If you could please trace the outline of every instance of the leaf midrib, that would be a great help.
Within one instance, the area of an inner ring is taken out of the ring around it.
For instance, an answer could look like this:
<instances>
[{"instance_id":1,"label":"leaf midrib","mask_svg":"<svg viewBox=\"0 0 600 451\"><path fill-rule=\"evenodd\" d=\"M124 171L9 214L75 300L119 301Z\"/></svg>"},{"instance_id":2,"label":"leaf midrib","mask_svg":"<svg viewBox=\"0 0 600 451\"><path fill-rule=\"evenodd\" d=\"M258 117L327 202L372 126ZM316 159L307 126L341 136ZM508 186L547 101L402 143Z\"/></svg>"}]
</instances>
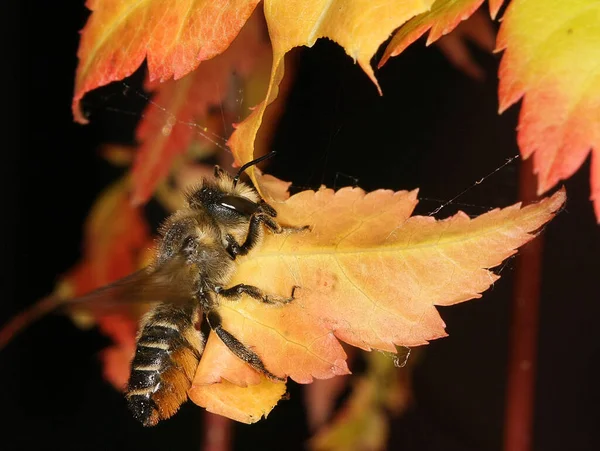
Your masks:
<instances>
[{"instance_id":1,"label":"leaf midrib","mask_svg":"<svg viewBox=\"0 0 600 451\"><path fill-rule=\"evenodd\" d=\"M339 242L328 247L322 246L318 246L312 247L305 251L300 248L291 252L283 252L279 251L258 253L254 254L248 261L259 259L286 257L329 255L338 256L342 255L409 252L430 248L441 248L469 241L473 241L494 233L511 230L517 222L528 222L528 219L544 213L549 214L553 214L550 212L541 212L538 210L533 210L531 214L523 215L517 215L521 211L516 211L517 214L509 221L503 220L502 226L490 227L486 227L475 233L466 233L452 234L444 238L441 236L433 243L428 241L413 243L407 246L395 245L393 244L367 248L355 247L345 250L338 250ZM526 234L531 235L528 230L521 230Z\"/></svg>"}]
</instances>

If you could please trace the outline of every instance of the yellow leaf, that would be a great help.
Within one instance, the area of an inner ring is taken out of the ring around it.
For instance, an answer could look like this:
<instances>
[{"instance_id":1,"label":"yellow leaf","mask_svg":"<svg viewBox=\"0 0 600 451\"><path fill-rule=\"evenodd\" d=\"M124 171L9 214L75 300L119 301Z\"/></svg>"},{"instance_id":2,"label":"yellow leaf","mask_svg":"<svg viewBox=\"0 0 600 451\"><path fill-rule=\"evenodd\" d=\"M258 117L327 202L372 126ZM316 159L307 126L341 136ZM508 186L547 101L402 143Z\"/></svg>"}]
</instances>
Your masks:
<instances>
[{"instance_id":1,"label":"yellow leaf","mask_svg":"<svg viewBox=\"0 0 600 451\"><path fill-rule=\"evenodd\" d=\"M600 219L600 0L513 0L507 9L498 37L497 48L505 51L499 71L500 84L499 89L500 111L503 111L523 97L518 129L518 143L524 159L533 156L534 171L538 176L538 193L542 194L562 180L569 178L592 152L591 193L598 221Z\"/></svg>"},{"instance_id":2,"label":"yellow leaf","mask_svg":"<svg viewBox=\"0 0 600 451\"><path fill-rule=\"evenodd\" d=\"M273 63L268 91L265 100L257 106L251 115L241 123L231 137L229 144L234 154L236 164L241 165L253 159L255 139L266 108L278 96L278 88L284 74L284 56L292 48L303 45L312 47L318 38L326 37L340 44L345 50L361 67L381 92L370 63L371 59L381 43L389 37L393 30L414 16L429 9L434 0L309 0L266 0L263 6L273 47ZM254 181L254 173L252 168L249 171Z\"/></svg>"},{"instance_id":3,"label":"yellow leaf","mask_svg":"<svg viewBox=\"0 0 600 451\"><path fill-rule=\"evenodd\" d=\"M254 423L267 415L286 392L286 385L282 382L273 382L260 375L231 353L212 331L208 338L207 346L195 375L189 394L191 400L211 412L219 414L244 423ZM228 372L232 380L222 380L219 373Z\"/></svg>"},{"instance_id":4,"label":"yellow leaf","mask_svg":"<svg viewBox=\"0 0 600 451\"><path fill-rule=\"evenodd\" d=\"M310 231L277 235L267 234L261 247L240 260L238 270L230 282L231 286L241 283L257 286L268 293L289 297L293 286L298 286L295 300L284 307L262 304L246 297L236 301L222 300L219 309L224 327L257 353L271 372L282 378L288 376L300 383L309 383L315 378L326 378L348 373L345 354L338 339L366 350L374 348L394 352L397 345L416 346L446 335L443 322L434 305L450 305L477 297L500 277L489 270L514 253L517 248L534 237L533 233L550 220L565 201L565 192L561 191L539 203L522 208L517 204L507 208L494 210L472 220L461 212L441 222L429 217L409 217L416 203L416 192L395 192L382 190L367 194L359 189L345 188L337 192L328 189L302 192L274 205L282 223L298 226L310 225ZM223 365L211 372L210 381L225 379L240 385L250 385L257 382L249 378L242 381L235 367ZM223 348L222 358L231 352ZM211 352L210 342L205 353Z\"/></svg>"},{"instance_id":5,"label":"yellow leaf","mask_svg":"<svg viewBox=\"0 0 600 451\"><path fill-rule=\"evenodd\" d=\"M427 40L426 45L430 45L441 37L451 32L462 21L470 17L479 7L483 2L483 0L436 0L430 11L425 12L411 19L398 30L388 45L382 58L379 63L379 67L383 66L390 57L396 56L403 52L408 46L419 38L426 32L430 30ZM495 17L495 12L491 5L491 14Z\"/></svg>"},{"instance_id":6,"label":"yellow leaf","mask_svg":"<svg viewBox=\"0 0 600 451\"><path fill-rule=\"evenodd\" d=\"M178 79L196 68L200 62L211 58L223 52L235 37L257 5L258 0L211 0L207 1L175 0L87 0L86 5L92 12L83 30L78 52L79 62L77 69L72 109L76 120L82 123L88 122L80 110L79 102L86 92L132 74L147 57L150 80L166 81L172 77Z\"/></svg>"}]
</instances>

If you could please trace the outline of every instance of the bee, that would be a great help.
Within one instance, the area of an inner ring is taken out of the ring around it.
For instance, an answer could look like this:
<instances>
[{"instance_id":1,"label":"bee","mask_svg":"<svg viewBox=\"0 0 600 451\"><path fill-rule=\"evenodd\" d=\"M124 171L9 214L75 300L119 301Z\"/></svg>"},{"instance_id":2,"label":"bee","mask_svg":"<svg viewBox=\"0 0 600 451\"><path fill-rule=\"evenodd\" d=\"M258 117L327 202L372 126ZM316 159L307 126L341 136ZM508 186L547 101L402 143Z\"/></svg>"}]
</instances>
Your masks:
<instances>
[{"instance_id":1,"label":"bee","mask_svg":"<svg viewBox=\"0 0 600 451\"><path fill-rule=\"evenodd\" d=\"M283 305L292 301L297 287L293 287L288 297L263 292L259 287L243 284L228 286L236 268L235 257L247 254L260 243L265 230L276 234L305 230L309 227L282 227L276 220L277 212L262 199L254 188L238 180L244 170L272 155L272 153L244 165L234 178L216 165L213 179L206 179L186 194L186 207L172 214L160 228L155 261L148 267L69 303L90 305L117 304L124 302L153 302L153 307L141 320L137 338L136 352L131 365L131 372L125 395L130 411L145 426L154 426L161 420L171 417L187 399L187 394L207 340L207 332L212 330L231 351L236 356L270 379L278 381L284 380L269 371L259 356L224 328L217 309L220 299L234 300L246 295L262 303Z\"/></svg>"}]
</instances>

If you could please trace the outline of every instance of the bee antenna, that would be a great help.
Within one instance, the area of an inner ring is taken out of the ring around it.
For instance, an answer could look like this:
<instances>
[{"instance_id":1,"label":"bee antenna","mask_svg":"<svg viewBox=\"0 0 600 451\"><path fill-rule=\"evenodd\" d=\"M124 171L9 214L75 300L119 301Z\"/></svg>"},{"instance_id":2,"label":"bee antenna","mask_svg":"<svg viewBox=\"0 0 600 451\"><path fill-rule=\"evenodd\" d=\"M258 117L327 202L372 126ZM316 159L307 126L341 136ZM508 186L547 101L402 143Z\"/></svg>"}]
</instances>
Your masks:
<instances>
[{"instance_id":1,"label":"bee antenna","mask_svg":"<svg viewBox=\"0 0 600 451\"><path fill-rule=\"evenodd\" d=\"M255 165L276 155L277 151L271 151L271 152L265 155L255 159L243 165L239 170L237 174L234 178L233 180L234 186L236 186L243 172L250 167Z\"/></svg>"}]
</instances>

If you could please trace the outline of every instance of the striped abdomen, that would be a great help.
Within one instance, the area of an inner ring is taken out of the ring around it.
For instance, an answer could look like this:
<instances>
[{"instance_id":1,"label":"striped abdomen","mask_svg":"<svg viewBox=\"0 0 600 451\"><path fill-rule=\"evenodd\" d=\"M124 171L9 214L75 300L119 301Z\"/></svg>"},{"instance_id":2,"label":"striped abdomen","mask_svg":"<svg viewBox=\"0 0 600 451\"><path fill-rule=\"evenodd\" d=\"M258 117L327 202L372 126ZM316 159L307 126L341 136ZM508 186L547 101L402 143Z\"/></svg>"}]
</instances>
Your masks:
<instances>
[{"instance_id":1,"label":"striped abdomen","mask_svg":"<svg viewBox=\"0 0 600 451\"><path fill-rule=\"evenodd\" d=\"M201 314L199 309L184 308L169 304L159 304L142 319L138 336L136 353L131 365L131 372L126 395L129 407L135 417L146 426L156 425L158 421L171 417L187 399L187 392L190 386L207 338L199 329Z\"/></svg>"}]
</instances>

